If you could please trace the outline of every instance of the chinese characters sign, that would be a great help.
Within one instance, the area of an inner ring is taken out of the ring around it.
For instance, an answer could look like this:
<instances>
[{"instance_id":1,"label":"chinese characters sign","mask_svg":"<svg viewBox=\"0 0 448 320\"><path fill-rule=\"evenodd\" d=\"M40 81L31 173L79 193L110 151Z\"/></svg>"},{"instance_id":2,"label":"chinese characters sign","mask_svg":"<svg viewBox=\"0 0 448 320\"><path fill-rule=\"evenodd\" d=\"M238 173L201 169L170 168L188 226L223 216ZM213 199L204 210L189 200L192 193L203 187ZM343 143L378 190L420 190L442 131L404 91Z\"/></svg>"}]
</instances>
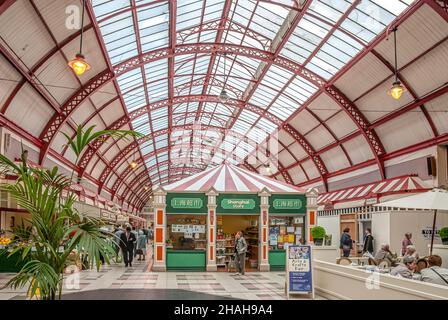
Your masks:
<instances>
[{"instance_id":1,"label":"chinese characters sign","mask_svg":"<svg viewBox=\"0 0 448 320\"><path fill-rule=\"evenodd\" d=\"M283 209L301 209L302 207L302 201L299 199L277 199L273 201L273 207L276 209L282 210Z\"/></svg>"},{"instance_id":2,"label":"chinese characters sign","mask_svg":"<svg viewBox=\"0 0 448 320\"><path fill-rule=\"evenodd\" d=\"M197 209L202 208L203 204L203 203L202 199L198 198L172 198L171 201L171 205L173 208L180 209Z\"/></svg>"}]
</instances>

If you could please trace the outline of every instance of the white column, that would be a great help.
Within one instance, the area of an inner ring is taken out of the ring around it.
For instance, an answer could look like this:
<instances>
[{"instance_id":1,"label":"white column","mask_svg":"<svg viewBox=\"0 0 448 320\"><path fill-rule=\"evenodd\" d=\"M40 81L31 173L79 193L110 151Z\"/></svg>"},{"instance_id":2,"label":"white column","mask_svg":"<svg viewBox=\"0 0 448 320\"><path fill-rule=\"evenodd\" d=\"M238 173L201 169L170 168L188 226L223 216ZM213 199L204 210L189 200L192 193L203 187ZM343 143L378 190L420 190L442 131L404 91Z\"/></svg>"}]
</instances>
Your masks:
<instances>
[{"instance_id":1,"label":"white column","mask_svg":"<svg viewBox=\"0 0 448 320\"><path fill-rule=\"evenodd\" d=\"M161 187L157 187L154 191L154 261L152 271L166 271L166 193Z\"/></svg>"},{"instance_id":2,"label":"white column","mask_svg":"<svg viewBox=\"0 0 448 320\"><path fill-rule=\"evenodd\" d=\"M307 190L306 196L307 200L307 207L306 224L305 231L306 229L305 242L309 244L313 243L311 236L311 228L312 228L317 225L317 207L318 209L317 203L318 191L315 187L311 189Z\"/></svg>"},{"instance_id":3,"label":"white column","mask_svg":"<svg viewBox=\"0 0 448 320\"><path fill-rule=\"evenodd\" d=\"M207 250L206 257L207 255L206 271L217 271L216 258L216 229L217 225L216 206L217 208L216 202L216 198L218 194L214 188L211 188L206 194L208 197L207 227Z\"/></svg>"},{"instance_id":4,"label":"white column","mask_svg":"<svg viewBox=\"0 0 448 320\"><path fill-rule=\"evenodd\" d=\"M260 206L259 229L259 267L259 271L270 271L269 258L269 247L268 243L269 229L269 196L271 195L265 187L258 195L260 196Z\"/></svg>"}]
</instances>

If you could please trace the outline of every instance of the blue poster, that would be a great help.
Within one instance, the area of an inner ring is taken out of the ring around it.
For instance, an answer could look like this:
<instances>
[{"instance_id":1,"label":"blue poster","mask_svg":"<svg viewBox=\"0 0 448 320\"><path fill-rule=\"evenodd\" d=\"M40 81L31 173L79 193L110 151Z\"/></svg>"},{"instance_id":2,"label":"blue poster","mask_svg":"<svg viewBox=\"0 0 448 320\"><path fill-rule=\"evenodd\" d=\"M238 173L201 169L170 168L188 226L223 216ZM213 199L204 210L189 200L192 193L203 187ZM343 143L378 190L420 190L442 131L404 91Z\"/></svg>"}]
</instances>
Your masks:
<instances>
[{"instance_id":1,"label":"blue poster","mask_svg":"<svg viewBox=\"0 0 448 320\"><path fill-rule=\"evenodd\" d=\"M311 256L311 247L306 245L299 245L297 246L289 246L288 255L288 269L289 293L311 293L313 290Z\"/></svg>"}]
</instances>

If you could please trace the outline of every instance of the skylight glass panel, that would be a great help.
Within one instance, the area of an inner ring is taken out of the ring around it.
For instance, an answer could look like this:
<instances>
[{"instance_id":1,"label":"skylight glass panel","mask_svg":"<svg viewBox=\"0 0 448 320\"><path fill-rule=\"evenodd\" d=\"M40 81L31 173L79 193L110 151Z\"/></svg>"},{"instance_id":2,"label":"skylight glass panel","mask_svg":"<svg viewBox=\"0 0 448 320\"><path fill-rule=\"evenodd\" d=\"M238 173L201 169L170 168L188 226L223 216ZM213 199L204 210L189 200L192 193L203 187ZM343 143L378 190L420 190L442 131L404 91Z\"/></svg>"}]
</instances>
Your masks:
<instances>
[{"instance_id":1,"label":"skylight glass panel","mask_svg":"<svg viewBox=\"0 0 448 320\"><path fill-rule=\"evenodd\" d=\"M273 104L269 109L269 111L273 114L274 114L283 121L287 119L287 118L301 105L296 102L282 94Z\"/></svg>"},{"instance_id":2,"label":"skylight glass panel","mask_svg":"<svg viewBox=\"0 0 448 320\"><path fill-rule=\"evenodd\" d=\"M143 124L144 123L148 123L149 121L148 116L145 114L141 116L132 121L132 125L135 127L137 127Z\"/></svg>"},{"instance_id":3,"label":"skylight glass panel","mask_svg":"<svg viewBox=\"0 0 448 320\"><path fill-rule=\"evenodd\" d=\"M146 146L142 147L141 146L141 151L143 155L146 155L150 153L155 149L153 149L153 145L152 143Z\"/></svg>"},{"instance_id":4,"label":"skylight glass panel","mask_svg":"<svg viewBox=\"0 0 448 320\"><path fill-rule=\"evenodd\" d=\"M257 127L267 133L270 134L276 130L277 129L277 125L266 118L262 118L264 117L260 118L256 126Z\"/></svg>"},{"instance_id":5,"label":"skylight glass panel","mask_svg":"<svg viewBox=\"0 0 448 320\"><path fill-rule=\"evenodd\" d=\"M315 15L319 16L319 17L332 23L334 23L338 21L346 10L350 7L351 1L340 0L336 1L326 0L313 0L309 7L309 11Z\"/></svg>"},{"instance_id":6,"label":"skylight glass panel","mask_svg":"<svg viewBox=\"0 0 448 320\"><path fill-rule=\"evenodd\" d=\"M169 34L169 10L168 1L163 3L157 3L151 6L146 6L137 10L138 24L142 49L142 52L145 52L168 46Z\"/></svg>"},{"instance_id":7,"label":"skylight glass panel","mask_svg":"<svg viewBox=\"0 0 448 320\"><path fill-rule=\"evenodd\" d=\"M112 64L116 64L125 60L138 54L136 39L132 16L132 12L128 11L101 22L99 25L106 49Z\"/></svg>"},{"instance_id":8,"label":"skylight glass panel","mask_svg":"<svg viewBox=\"0 0 448 320\"><path fill-rule=\"evenodd\" d=\"M212 30L210 31L205 31L201 32L200 37L200 42L214 42L215 38L216 40L217 31ZM196 40L197 39L193 37L189 37L190 42L195 42ZM219 14L221 14L220 12Z\"/></svg>"},{"instance_id":9,"label":"skylight glass panel","mask_svg":"<svg viewBox=\"0 0 448 320\"><path fill-rule=\"evenodd\" d=\"M130 71L116 78L119 85L121 92L125 92L142 85L143 81L143 80L140 67Z\"/></svg>"},{"instance_id":10,"label":"skylight glass panel","mask_svg":"<svg viewBox=\"0 0 448 320\"><path fill-rule=\"evenodd\" d=\"M167 78L162 80L158 81L148 85L147 89L148 91L150 101L153 102L163 100L168 98L168 82Z\"/></svg>"},{"instance_id":11,"label":"skylight glass panel","mask_svg":"<svg viewBox=\"0 0 448 320\"><path fill-rule=\"evenodd\" d=\"M271 102L275 97L278 93L279 92L272 89L262 85L259 85L258 88L257 88L249 101L250 103L262 108L265 109L269 106Z\"/></svg>"},{"instance_id":12,"label":"skylight glass panel","mask_svg":"<svg viewBox=\"0 0 448 320\"><path fill-rule=\"evenodd\" d=\"M243 110L240 115L239 119L244 120L245 120L245 122L251 125L254 124L259 117L260 116L251 111L245 110Z\"/></svg>"},{"instance_id":13,"label":"skylight glass panel","mask_svg":"<svg viewBox=\"0 0 448 320\"><path fill-rule=\"evenodd\" d=\"M130 7L130 1L128 0L118 0L114 1L106 0L92 0L92 4L93 10L97 19L102 19L109 15L113 13L121 10Z\"/></svg>"},{"instance_id":14,"label":"skylight glass panel","mask_svg":"<svg viewBox=\"0 0 448 320\"><path fill-rule=\"evenodd\" d=\"M201 21L201 15L202 7L205 1L192 0L194 1L188 0L181 0L177 2L176 30L180 30L187 29L193 26L199 25Z\"/></svg>"},{"instance_id":15,"label":"skylight glass panel","mask_svg":"<svg viewBox=\"0 0 448 320\"><path fill-rule=\"evenodd\" d=\"M168 59L163 59L145 64L144 69L147 83L155 82L156 81L168 77Z\"/></svg>"},{"instance_id":16,"label":"skylight glass panel","mask_svg":"<svg viewBox=\"0 0 448 320\"><path fill-rule=\"evenodd\" d=\"M210 1L206 1L206 4L204 12L204 22L212 21L220 19L222 15L222 9L223 11L225 1L221 0L216 0Z\"/></svg>"},{"instance_id":17,"label":"skylight glass panel","mask_svg":"<svg viewBox=\"0 0 448 320\"><path fill-rule=\"evenodd\" d=\"M134 129L135 131L144 135L146 135L150 134L151 130L149 124L150 123L144 123L144 124L138 127L134 127Z\"/></svg>"},{"instance_id":18,"label":"skylight glass panel","mask_svg":"<svg viewBox=\"0 0 448 320\"><path fill-rule=\"evenodd\" d=\"M273 39L277 33L283 23L289 12L290 11L278 5L266 2L258 2L258 5L252 18L249 28L265 36L270 39Z\"/></svg>"},{"instance_id":19,"label":"skylight glass panel","mask_svg":"<svg viewBox=\"0 0 448 320\"><path fill-rule=\"evenodd\" d=\"M138 109L138 108L146 105L146 99L145 92L143 88L139 88L125 94L123 94L123 99L125 103L126 107L129 112Z\"/></svg>"},{"instance_id":20,"label":"skylight glass panel","mask_svg":"<svg viewBox=\"0 0 448 320\"><path fill-rule=\"evenodd\" d=\"M154 131L157 131L168 128L168 118L166 117L162 117L164 118L153 119L152 122L152 126Z\"/></svg>"},{"instance_id":21,"label":"skylight glass panel","mask_svg":"<svg viewBox=\"0 0 448 320\"><path fill-rule=\"evenodd\" d=\"M259 127L254 127L247 133L247 137L259 144L260 143L265 140L268 135L268 133L263 129L257 128Z\"/></svg>"}]
</instances>

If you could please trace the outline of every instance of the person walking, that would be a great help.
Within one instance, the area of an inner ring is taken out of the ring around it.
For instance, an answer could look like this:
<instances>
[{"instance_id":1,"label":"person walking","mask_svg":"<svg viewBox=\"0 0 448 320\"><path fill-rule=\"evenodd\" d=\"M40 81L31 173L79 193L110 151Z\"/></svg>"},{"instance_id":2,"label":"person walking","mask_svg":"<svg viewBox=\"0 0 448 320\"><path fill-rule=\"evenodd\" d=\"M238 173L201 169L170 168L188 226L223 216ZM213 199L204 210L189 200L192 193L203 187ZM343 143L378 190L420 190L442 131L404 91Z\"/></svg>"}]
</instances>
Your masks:
<instances>
[{"instance_id":1,"label":"person walking","mask_svg":"<svg viewBox=\"0 0 448 320\"><path fill-rule=\"evenodd\" d=\"M342 249L343 255L343 257L349 257L350 255L350 251L352 250L353 246L353 241L351 238L350 233L349 235L350 230L347 226L343 231L343 233L340 240L340 249Z\"/></svg>"},{"instance_id":2,"label":"person walking","mask_svg":"<svg viewBox=\"0 0 448 320\"><path fill-rule=\"evenodd\" d=\"M247 249L247 244L242 231L238 231L236 234L235 245L235 261L237 272L235 275L244 275L245 273L245 260Z\"/></svg>"},{"instance_id":3,"label":"person walking","mask_svg":"<svg viewBox=\"0 0 448 320\"><path fill-rule=\"evenodd\" d=\"M114 231L113 241L115 249L116 256L118 257L118 256L120 249L120 237L123 232L123 231L122 227L117 227Z\"/></svg>"},{"instance_id":4,"label":"person walking","mask_svg":"<svg viewBox=\"0 0 448 320\"><path fill-rule=\"evenodd\" d=\"M126 231L121 234L120 237L120 246L123 254L123 258L125 265L125 267L129 267L128 266L132 267L133 256L134 252L134 245L136 241L135 234L131 232L133 231L129 225L127 228L126 226Z\"/></svg>"},{"instance_id":5,"label":"person walking","mask_svg":"<svg viewBox=\"0 0 448 320\"><path fill-rule=\"evenodd\" d=\"M146 259L146 252L147 248L146 246L147 242L147 238L142 229L139 232L137 244L137 248L136 252L139 256L138 261L145 261ZM143 255L143 260L142 258Z\"/></svg>"},{"instance_id":6,"label":"person walking","mask_svg":"<svg viewBox=\"0 0 448 320\"><path fill-rule=\"evenodd\" d=\"M406 233L404 238L402 242L402 248L401 253L403 257L406 253L407 249L408 246L413 245L412 240L411 242L412 235L413 234L409 232L407 233Z\"/></svg>"},{"instance_id":7,"label":"person walking","mask_svg":"<svg viewBox=\"0 0 448 320\"><path fill-rule=\"evenodd\" d=\"M371 229L367 227L366 232L364 238L363 244L363 248L362 253L365 254L367 253L371 255L369 256L373 256L374 249L373 246L373 241L374 239L371 233Z\"/></svg>"},{"instance_id":8,"label":"person walking","mask_svg":"<svg viewBox=\"0 0 448 320\"><path fill-rule=\"evenodd\" d=\"M137 254L136 249L137 251L137 246L138 232L135 226L132 226L132 231L130 231L134 234L135 238L134 246L134 250L133 254L135 258Z\"/></svg>"}]
</instances>

